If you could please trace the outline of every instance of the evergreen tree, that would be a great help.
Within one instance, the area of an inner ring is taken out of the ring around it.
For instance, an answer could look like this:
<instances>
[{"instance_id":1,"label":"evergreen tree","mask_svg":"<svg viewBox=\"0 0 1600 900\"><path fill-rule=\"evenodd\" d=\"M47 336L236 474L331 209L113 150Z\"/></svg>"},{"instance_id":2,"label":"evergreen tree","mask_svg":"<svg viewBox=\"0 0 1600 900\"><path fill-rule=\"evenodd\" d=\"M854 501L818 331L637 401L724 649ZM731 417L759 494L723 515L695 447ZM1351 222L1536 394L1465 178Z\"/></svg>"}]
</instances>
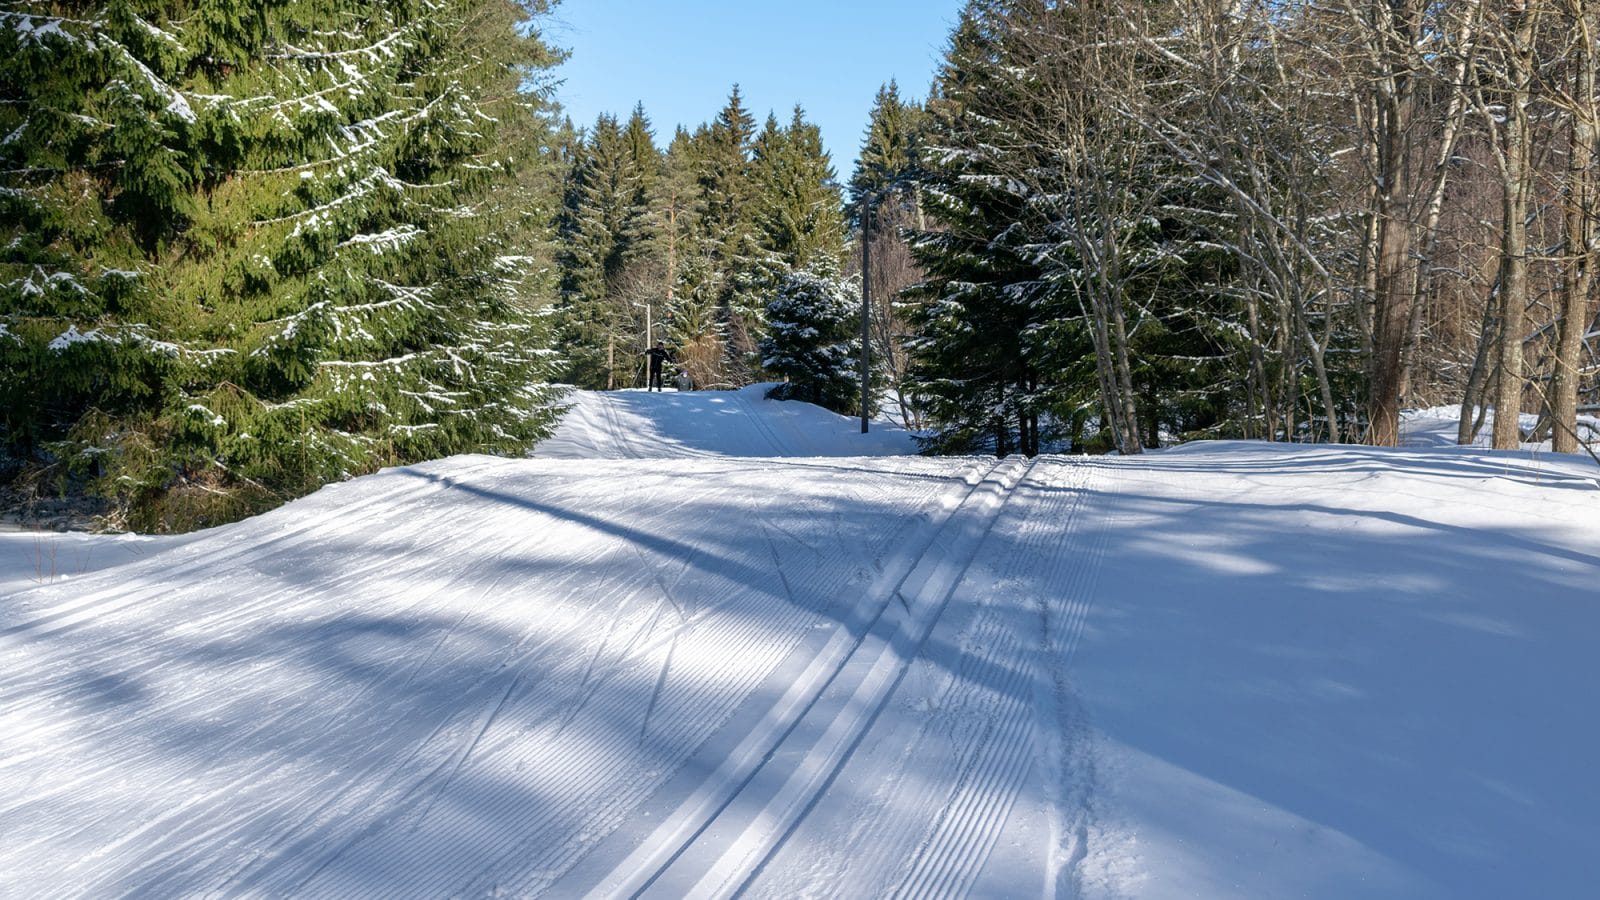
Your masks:
<instances>
[{"instance_id":1,"label":"evergreen tree","mask_svg":"<svg viewBox=\"0 0 1600 900\"><path fill-rule=\"evenodd\" d=\"M869 126L850 183L851 202L847 211L861 252L871 249L870 284L863 287L870 304L872 356L882 362L887 383L896 396L901 420L916 431L921 429L920 413L907 378L910 360L907 344L912 332L902 292L923 280L924 275L911 256L903 231L928 229L921 196L919 156L927 117L921 104L902 102L897 84L893 80L879 89L870 115ZM865 224L861 218L867 203L872 205ZM864 226L870 233L861 235Z\"/></svg>"},{"instance_id":2,"label":"evergreen tree","mask_svg":"<svg viewBox=\"0 0 1600 900\"><path fill-rule=\"evenodd\" d=\"M624 128L609 114L601 114L583 145L569 177L559 229L561 236L562 344L568 364L567 378L581 387L610 389L633 382L640 353L650 344L644 329L667 311L663 252L674 248L663 231L656 193L662 174L663 156L655 149L647 115L639 105Z\"/></svg>"},{"instance_id":3,"label":"evergreen tree","mask_svg":"<svg viewBox=\"0 0 1600 900\"><path fill-rule=\"evenodd\" d=\"M327 481L394 464L470 450L515 452L541 434L551 418L543 364L544 263L553 180L542 159L554 129L540 74L558 61L531 23L549 4L504 2L345 2L325 4L200 5L179 15L154 5L118 2L104 8L73 4L0 12L0 131L0 222L0 438L6 450L112 501L128 524L149 530L209 524L283 501Z\"/></svg>"},{"instance_id":4,"label":"evergreen tree","mask_svg":"<svg viewBox=\"0 0 1600 900\"><path fill-rule=\"evenodd\" d=\"M658 218L662 221L667 338L676 349L678 365L687 372L696 388L725 386L726 331L718 296L721 284L708 244L700 239L704 231L701 222L705 207L698 178L704 166L701 155L708 142L705 128L697 136L679 126L665 155L662 178L657 195Z\"/></svg>"},{"instance_id":5,"label":"evergreen tree","mask_svg":"<svg viewBox=\"0 0 1600 900\"><path fill-rule=\"evenodd\" d=\"M1127 454L1157 444L1163 432L1216 433L1241 394L1238 313L1224 287L1232 265L1215 230L1227 222L1225 197L1175 161L1167 148L1131 119L1129 110L1173 108L1171 63L1132 38L1107 41L1112 30L1133 27L1113 6L1047 3L1042 0L972 0L962 16L937 86L916 180L941 226L916 233L912 251L929 275L917 294L911 378L937 427L933 447L1038 453L1051 437L1051 425L1067 425L1074 443L1104 442ZM863 188L896 166L887 139L868 140L874 159L858 171ZM1103 433L1095 439L1083 434L1092 419Z\"/></svg>"},{"instance_id":6,"label":"evergreen tree","mask_svg":"<svg viewBox=\"0 0 1600 900\"><path fill-rule=\"evenodd\" d=\"M561 237L562 342L568 365L567 379L580 387L609 388L616 386L618 341L631 348L627 332L632 318L616 289L631 258L643 249L637 242L647 212L638 195L641 179L623 132L614 116L601 114L588 135L568 184L559 230Z\"/></svg>"},{"instance_id":7,"label":"evergreen tree","mask_svg":"<svg viewBox=\"0 0 1600 900\"><path fill-rule=\"evenodd\" d=\"M805 121L803 110L796 105L789 125L781 130L772 116L753 150L756 199L755 227L770 267L781 268L782 272L810 269L821 272L837 271L844 253L844 227L841 191L817 126Z\"/></svg>"},{"instance_id":8,"label":"evergreen tree","mask_svg":"<svg viewBox=\"0 0 1600 900\"><path fill-rule=\"evenodd\" d=\"M799 270L785 276L766 311L769 332L761 339L762 367L789 380L769 390L768 397L806 401L840 412L858 411L860 391L856 364L860 357L860 337L859 333L860 297L856 288L836 275Z\"/></svg>"},{"instance_id":9,"label":"evergreen tree","mask_svg":"<svg viewBox=\"0 0 1600 900\"><path fill-rule=\"evenodd\" d=\"M1003 3L974 1L963 12L929 104L929 117L919 185L941 227L914 233L911 246L915 259L928 273L925 282L913 292L910 384L934 427L925 445L939 452L1038 453L1044 380L1037 358L1048 340L1061 340L1061 334L1043 335L1039 306L1053 289L1030 247L1043 235L1044 223L1029 204L1026 189L1005 175L1016 160L1008 155L1023 146L1013 127L1019 98L1005 55Z\"/></svg>"},{"instance_id":10,"label":"evergreen tree","mask_svg":"<svg viewBox=\"0 0 1600 900\"><path fill-rule=\"evenodd\" d=\"M901 99L897 83L892 81L878 90L870 116L868 132L857 161L850 183L852 215L864 196L873 195L879 197L915 195L925 114L920 104L908 104Z\"/></svg>"},{"instance_id":11,"label":"evergreen tree","mask_svg":"<svg viewBox=\"0 0 1600 900\"><path fill-rule=\"evenodd\" d=\"M662 175L663 155L655 146L651 124L642 104L637 104L621 134L624 153L624 167L622 185L628 204L620 233L627 247L625 264L653 256L660 251L656 244L662 228L657 202L657 190Z\"/></svg>"},{"instance_id":12,"label":"evergreen tree","mask_svg":"<svg viewBox=\"0 0 1600 900\"><path fill-rule=\"evenodd\" d=\"M698 387L736 387L757 378L765 311L784 275L800 267L836 275L844 253L844 231L839 189L819 133L797 106L787 127L771 115L758 134L736 85L718 117L692 132L678 128L665 154L656 151L642 107L636 109L626 128L607 115L595 125L570 173L562 222L563 346L571 364L567 376L580 385L604 388L618 384L617 369L634 348L618 349L644 331L646 319L675 344L680 362Z\"/></svg>"},{"instance_id":13,"label":"evergreen tree","mask_svg":"<svg viewBox=\"0 0 1600 900\"><path fill-rule=\"evenodd\" d=\"M749 286L762 281L761 255L752 219L753 180L751 160L755 132L753 119L744 107L739 88L735 85L726 105L709 127L696 135L701 203L700 227L705 256L716 283L711 287L721 311L726 343L722 380L738 385L750 382L750 365L759 335L760 306Z\"/></svg>"}]
</instances>

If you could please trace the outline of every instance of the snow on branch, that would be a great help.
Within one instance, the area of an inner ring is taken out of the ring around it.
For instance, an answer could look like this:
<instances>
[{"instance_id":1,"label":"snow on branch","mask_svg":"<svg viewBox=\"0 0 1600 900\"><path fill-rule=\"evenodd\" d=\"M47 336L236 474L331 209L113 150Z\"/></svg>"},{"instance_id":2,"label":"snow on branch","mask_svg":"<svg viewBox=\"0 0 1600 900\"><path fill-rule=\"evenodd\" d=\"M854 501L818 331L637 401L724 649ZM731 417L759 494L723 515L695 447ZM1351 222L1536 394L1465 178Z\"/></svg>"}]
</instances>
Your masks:
<instances>
[{"instance_id":1,"label":"snow on branch","mask_svg":"<svg viewBox=\"0 0 1600 900\"><path fill-rule=\"evenodd\" d=\"M265 54L270 59L325 60L338 60L358 56L376 62L383 58L393 58L396 54L394 47L398 44L402 49L412 46L401 40L421 28L424 22L420 19L394 32L376 42L360 47L336 51L303 49L286 42L282 45L285 52ZM346 38L355 38L357 35L340 35Z\"/></svg>"},{"instance_id":2,"label":"snow on branch","mask_svg":"<svg viewBox=\"0 0 1600 900\"><path fill-rule=\"evenodd\" d=\"M380 256L404 246L425 233L413 224L406 224L378 233L368 233L358 234L342 242L337 246L341 249L350 246L360 246L365 248L375 256Z\"/></svg>"},{"instance_id":3,"label":"snow on branch","mask_svg":"<svg viewBox=\"0 0 1600 900\"><path fill-rule=\"evenodd\" d=\"M370 173L355 183L348 192L319 206L274 218L255 220L252 224L260 226L282 223L302 219L306 220L297 224L291 236L297 236L304 231L319 226L323 214L366 197L379 187L389 187L396 190L401 190L409 186L397 179L381 166L374 166Z\"/></svg>"},{"instance_id":4,"label":"snow on branch","mask_svg":"<svg viewBox=\"0 0 1600 900\"><path fill-rule=\"evenodd\" d=\"M60 17L34 15L8 11L0 11L0 19L5 20L12 31L16 33L22 42L43 46L47 38L58 38L69 43L81 43L92 49L96 46L93 40L76 35L62 27L66 23L90 29L98 28L97 23Z\"/></svg>"},{"instance_id":5,"label":"snow on branch","mask_svg":"<svg viewBox=\"0 0 1600 900\"><path fill-rule=\"evenodd\" d=\"M169 101L165 109L187 122L194 123L197 119L195 112L182 94L161 78L124 46L113 39L105 37L106 43L114 49L140 73L151 87Z\"/></svg>"},{"instance_id":6,"label":"snow on branch","mask_svg":"<svg viewBox=\"0 0 1600 900\"><path fill-rule=\"evenodd\" d=\"M59 288L71 289L80 295L86 295L88 292L72 273L62 271L46 274L42 267L35 266L30 274L19 279L6 283L4 287L10 289L17 289L22 296L42 296L49 290Z\"/></svg>"}]
</instances>

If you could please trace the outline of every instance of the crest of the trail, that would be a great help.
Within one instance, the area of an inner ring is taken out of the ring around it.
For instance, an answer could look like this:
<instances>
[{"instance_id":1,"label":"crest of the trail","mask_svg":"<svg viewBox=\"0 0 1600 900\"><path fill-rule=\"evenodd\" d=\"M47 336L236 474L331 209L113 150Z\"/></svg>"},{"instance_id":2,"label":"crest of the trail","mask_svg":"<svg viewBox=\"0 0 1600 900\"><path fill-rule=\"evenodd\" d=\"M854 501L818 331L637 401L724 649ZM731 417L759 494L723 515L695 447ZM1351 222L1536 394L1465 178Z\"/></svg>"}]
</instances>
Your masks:
<instances>
[{"instance_id":1,"label":"crest of the trail","mask_svg":"<svg viewBox=\"0 0 1600 900\"><path fill-rule=\"evenodd\" d=\"M657 392L633 391L598 392L573 390L565 400L569 407L555 433L534 450L534 457L553 459L670 459L728 457L769 458L829 457L865 457L915 454L917 445L910 434L890 421L875 422L868 434L861 434L858 421L804 402L769 400L765 395L772 385L755 385L735 391Z\"/></svg>"}]
</instances>

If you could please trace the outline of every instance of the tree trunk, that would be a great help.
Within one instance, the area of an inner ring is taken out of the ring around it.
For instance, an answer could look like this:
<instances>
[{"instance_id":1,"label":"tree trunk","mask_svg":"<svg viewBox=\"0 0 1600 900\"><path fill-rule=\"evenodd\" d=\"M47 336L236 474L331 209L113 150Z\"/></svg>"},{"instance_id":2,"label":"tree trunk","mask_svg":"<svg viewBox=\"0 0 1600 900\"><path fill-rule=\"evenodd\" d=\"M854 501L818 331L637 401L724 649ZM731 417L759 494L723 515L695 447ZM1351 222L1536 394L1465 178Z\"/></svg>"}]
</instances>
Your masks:
<instances>
[{"instance_id":1,"label":"tree trunk","mask_svg":"<svg viewBox=\"0 0 1600 900\"><path fill-rule=\"evenodd\" d=\"M1596 82L1593 17L1586 0L1568 0L1568 8L1577 48L1573 84L1568 167L1565 202L1565 256L1561 286L1557 344L1548 404L1548 416L1552 424L1552 450L1572 454L1579 450L1576 428L1577 402L1583 338L1590 321L1589 302L1593 277L1592 230L1589 219L1595 194Z\"/></svg>"},{"instance_id":2,"label":"tree trunk","mask_svg":"<svg viewBox=\"0 0 1600 900\"><path fill-rule=\"evenodd\" d=\"M1495 395L1495 418L1492 441L1494 449L1516 449L1521 446L1520 417L1524 380L1523 338L1527 330L1529 289L1528 278L1528 207L1532 176L1529 160L1530 124L1529 111L1533 73L1533 27L1536 16L1529 1L1508 4L1505 54L1506 122L1499 132L1504 166L1502 189L1501 293L1501 327L1497 357L1500 373Z\"/></svg>"},{"instance_id":3,"label":"tree trunk","mask_svg":"<svg viewBox=\"0 0 1600 900\"><path fill-rule=\"evenodd\" d=\"M1479 407L1484 404L1486 393L1484 389L1488 376L1490 348L1496 344L1495 333L1500 326L1494 312L1498 304L1498 298L1493 296L1487 305L1474 359L1464 391L1458 430L1457 443L1463 446L1471 445L1475 441L1480 423L1476 418ZM1498 284L1494 291L1498 295Z\"/></svg>"},{"instance_id":4,"label":"tree trunk","mask_svg":"<svg viewBox=\"0 0 1600 900\"><path fill-rule=\"evenodd\" d=\"M1399 413L1403 376L1403 352L1408 333L1412 295L1407 277L1410 263L1411 229L1405 215L1410 185L1405 149L1405 135L1411 111L1409 76L1396 76L1397 93L1382 100L1378 130L1379 150L1376 269L1369 410L1369 442L1376 446L1397 446L1399 438Z\"/></svg>"}]
</instances>

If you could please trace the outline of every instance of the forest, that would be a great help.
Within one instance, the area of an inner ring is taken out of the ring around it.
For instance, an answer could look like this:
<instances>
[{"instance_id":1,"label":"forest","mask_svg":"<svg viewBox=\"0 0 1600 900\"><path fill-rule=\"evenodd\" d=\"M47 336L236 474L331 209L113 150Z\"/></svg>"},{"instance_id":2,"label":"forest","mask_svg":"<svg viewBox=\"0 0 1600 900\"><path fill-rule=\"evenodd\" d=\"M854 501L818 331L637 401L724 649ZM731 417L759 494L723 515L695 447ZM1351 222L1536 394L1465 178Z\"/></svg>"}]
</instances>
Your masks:
<instances>
[{"instance_id":1,"label":"forest","mask_svg":"<svg viewBox=\"0 0 1600 900\"><path fill-rule=\"evenodd\" d=\"M24 3L0 9L0 478L7 507L58 494L83 498L113 527L181 531L238 518L376 468L467 452L520 455L550 431L567 385L596 391L642 386L642 351L661 340L697 391L774 382L776 394L857 413L864 292L873 372L867 403L907 424L932 453L1134 453L1195 438L1398 444L1402 408L1459 405L1462 443L1486 430L1496 449L1547 440L1556 452L1587 453L1582 414L1598 408L1593 262L1600 104L1596 80L1596 11L1583 0L1162 0L969 0L955 24L926 97L883 83L846 177L802 108L753 114L736 85L705 123L656 129L644 107L577 126L562 113L554 71L565 53L545 36L548 0Z\"/></svg>"}]
</instances>

